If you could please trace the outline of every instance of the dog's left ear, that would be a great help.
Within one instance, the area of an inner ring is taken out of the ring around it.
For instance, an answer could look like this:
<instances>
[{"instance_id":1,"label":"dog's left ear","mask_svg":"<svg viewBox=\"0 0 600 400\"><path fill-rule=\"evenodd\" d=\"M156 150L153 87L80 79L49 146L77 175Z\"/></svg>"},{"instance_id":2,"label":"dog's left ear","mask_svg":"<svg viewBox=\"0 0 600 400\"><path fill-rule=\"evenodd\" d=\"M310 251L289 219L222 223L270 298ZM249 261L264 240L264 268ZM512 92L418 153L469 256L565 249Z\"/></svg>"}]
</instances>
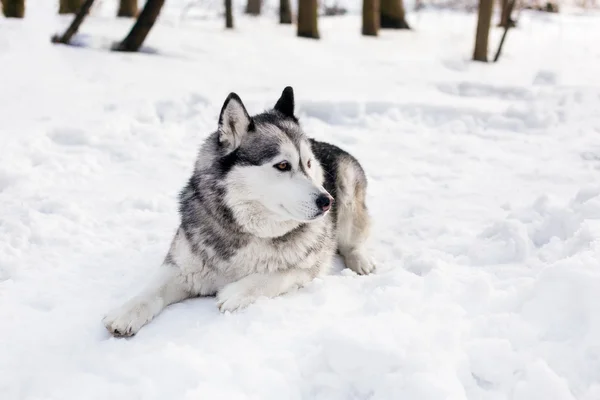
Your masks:
<instances>
[{"instance_id":1,"label":"dog's left ear","mask_svg":"<svg viewBox=\"0 0 600 400\"><path fill-rule=\"evenodd\" d=\"M240 146L242 139L249 131L254 129L254 124L240 98L237 94L233 92L229 94L222 107L219 118L219 142L231 152Z\"/></svg>"},{"instance_id":2,"label":"dog's left ear","mask_svg":"<svg viewBox=\"0 0 600 400\"><path fill-rule=\"evenodd\" d=\"M294 94L293 89L290 85L284 88L281 96L277 102L274 108L275 110L280 112L288 117L295 118L294 113Z\"/></svg>"}]
</instances>

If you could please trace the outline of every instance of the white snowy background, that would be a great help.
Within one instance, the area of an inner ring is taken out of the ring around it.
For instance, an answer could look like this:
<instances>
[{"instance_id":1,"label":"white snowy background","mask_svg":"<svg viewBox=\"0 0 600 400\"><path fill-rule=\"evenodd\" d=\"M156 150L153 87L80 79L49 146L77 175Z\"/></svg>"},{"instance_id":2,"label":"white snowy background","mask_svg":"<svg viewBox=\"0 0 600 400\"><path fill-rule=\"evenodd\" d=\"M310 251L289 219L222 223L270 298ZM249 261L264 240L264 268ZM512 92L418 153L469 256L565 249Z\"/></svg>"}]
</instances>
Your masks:
<instances>
[{"instance_id":1,"label":"white snowy background","mask_svg":"<svg viewBox=\"0 0 600 400\"><path fill-rule=\"evenodd\" d=\"M382 31L380 38L361 38L359 15L320 19L321 41L296 39L294 27L278 25L273 9L260 19L236 15L236 31L225 32L218 2L207 1L181 18L185 0L168 1L141 54L111 53L105 49L128 32L132 20L114 18L116 1L103 0L93 11L75 39L86 47L51 46L50 35L64 29L72 17L56 15L56 1L29 0L25 20L0 19L0 400L141 399L215 399L600 400L600 13L572 10L556 15L522 12L518 28L510 32L499 64L470 63L476 18L472 13L428 10L408 14L412 32ZM219 109L230 90L238 93L253 114L273 105L285 85L294 85L300 119L311 136L337 144L357 156L369 177L368 205L375 222L370 248L379 265L377 274L360 278L337 265L331 275L278 299L262 300L240 313L220 315L212 298L192 299L170 307L132 339L112 339L100 322L105 311L127 299L160 264L178 223L177 194L190 174L198 146L216 126ZM495 51L501 31L494 28L489 45Z\"/></svg>"}]
</instances>

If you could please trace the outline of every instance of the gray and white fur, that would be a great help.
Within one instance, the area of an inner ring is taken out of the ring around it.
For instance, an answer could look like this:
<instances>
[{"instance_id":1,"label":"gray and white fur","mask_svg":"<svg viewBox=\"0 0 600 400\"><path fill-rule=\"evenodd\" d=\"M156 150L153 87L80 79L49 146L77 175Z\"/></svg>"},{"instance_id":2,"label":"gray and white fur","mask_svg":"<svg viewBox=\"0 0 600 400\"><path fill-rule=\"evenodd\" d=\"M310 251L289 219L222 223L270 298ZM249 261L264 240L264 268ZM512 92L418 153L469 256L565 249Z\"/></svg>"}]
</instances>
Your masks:
<instances>
[{"instance_id":1,"label":"gray and white fur","mask_svg":"<svg viewBox=\"0 0 600 400\"><path fill-rule=\"evenodd\" d=\"M244 308L263 296L271 298L300 287L328 271L336 250L344 259L346 266L359 274L369 274L375 266L365 252L364 244L368 236L370 221L365 202L367 182L363 169L355 158L333 145L308 139L294 114L294 95L291 87L286 87L273 109L251 117L238 96L232 92L226 99L219 117L218 130L209 136L201 146L192 176L180 195L181 222L165 259L154 278L141 293L106 315L102 323L115 336L132 336L169 305L191 297L216 295L218 308L223 312Z\"/></svg>"}]
</instances>

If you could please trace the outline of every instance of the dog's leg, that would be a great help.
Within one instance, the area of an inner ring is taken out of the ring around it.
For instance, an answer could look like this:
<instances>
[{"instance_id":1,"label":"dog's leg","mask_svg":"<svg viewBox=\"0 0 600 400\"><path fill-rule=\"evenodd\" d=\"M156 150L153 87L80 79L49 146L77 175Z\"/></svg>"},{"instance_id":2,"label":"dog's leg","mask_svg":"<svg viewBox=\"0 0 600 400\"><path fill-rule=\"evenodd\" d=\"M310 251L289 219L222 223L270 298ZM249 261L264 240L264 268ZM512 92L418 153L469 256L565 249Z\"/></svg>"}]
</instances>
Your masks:
<instances>
[{"instance_id":1,"label":"dog's leg","mask_svg":"<svg viewBox=\"0 0 600 400\"><path fill-rule=\"evenodd\" d=\"M370 217L368 214L365 202L366 192L366 181L363 179L357 179L352 166L348 165L346 169L348 176L342 177L343 181L338 184L338 199L336 199L338 210L338 222L337 226L338 242L338 250L343 257L347 267L361 275L368 274L374 271L375 265L368 255L364 247L369 235L370 227Z\"/></svg>"},{"instance_id":2,"label":"dog's leg","mask_svg":"<svg viewBox=\"0 0 600 400\"><path fill-rule=\"evenodd\" d=\"M116 336L133 336L144 326L160 313L163 309L169 305L190 297L190 293L181 274L180 269L175 265L165 264L160 267L160 271L151 283L138 295L126 302L126 303L110 312L104 317L103 322L109 332Z\"/></svg>"},{"instance_id":3,"label":"dog's leg","mask_svg":"<svg viewBox=\"0 0 600 400\"><path fill-rule=\"evenodd\" d=\"M229 284L219 291L217 295L217 304L221 312L230 311L234 311L245 307L255 302L261 296L272 298L280 295L302 286L314 279L318 272L318 267L310 269L300 269L296 268L288 270L262 274L252 274Z\"/></svg>"}]
</instances>

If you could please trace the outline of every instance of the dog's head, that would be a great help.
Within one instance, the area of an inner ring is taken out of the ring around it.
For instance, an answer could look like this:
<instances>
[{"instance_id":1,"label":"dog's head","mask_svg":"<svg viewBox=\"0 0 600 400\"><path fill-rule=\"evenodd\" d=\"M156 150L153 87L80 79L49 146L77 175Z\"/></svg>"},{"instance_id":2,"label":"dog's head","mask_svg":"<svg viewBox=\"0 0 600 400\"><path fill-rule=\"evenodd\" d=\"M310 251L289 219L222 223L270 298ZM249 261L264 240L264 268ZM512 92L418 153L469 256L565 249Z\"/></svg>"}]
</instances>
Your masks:
<instances>
[{"instance_id":1,"label":"dog's head","mask_svg":"<svg viewBox=\"0 0 600 400\"><path fill-rule=\"evenodd\" d=\"M250 117L238 95L231 93L225 101L219 117L218 138L219 156L218 161L225 183L227 204L242 225L261 221L268 224L289 222L294 221L298 223L314 221L324 216L332 206L333 198L323 187L323 169L311 150L310 142L302 130L294 113L294 96L292 87L286 87L272 110Z\"/></svg>"}]
</instances>

